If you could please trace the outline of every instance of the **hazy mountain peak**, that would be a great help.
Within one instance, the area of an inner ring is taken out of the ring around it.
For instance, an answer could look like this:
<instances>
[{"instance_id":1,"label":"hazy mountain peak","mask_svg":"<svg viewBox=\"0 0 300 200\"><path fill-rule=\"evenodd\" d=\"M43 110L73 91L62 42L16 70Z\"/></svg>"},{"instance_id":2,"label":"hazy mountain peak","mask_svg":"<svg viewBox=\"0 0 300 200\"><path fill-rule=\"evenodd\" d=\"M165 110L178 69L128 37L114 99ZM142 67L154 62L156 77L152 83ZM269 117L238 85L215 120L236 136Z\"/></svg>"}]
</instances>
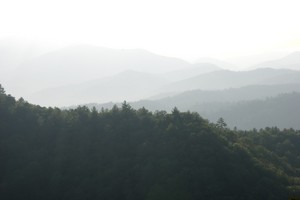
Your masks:
<instances>
[{"instance_id":1,"label":"hazy mountain peak","mask_svg":"<svg viewBox=\"0 0 300 200\"><path fill-rule=\"evenodd\" d=\"M149 73L162 73L179 69L186 69L192 65L187 62L180 59L157 55L145 50L137 49L117 49L107 48L90 45L72 45L46 53L22 63L12 75L9 89L17 96L26 94L38 91L42 89L78 83L109 76L127 70L141 71Z\"/></svg>"},{"instance_id":2,"label":"hazy mountain peak","mask_svg":"<svg viewBox=\"0 0 300 200\"><path fill-rule=\"evenodd\" d=\"M213 58L207 57L203 57L198 59L194 62L194 64L198 64L202 63L203 65L203 63L212 64L224 69L234 69L236 66L234 64L221 60Z\"/></svg>"},{"instance_id":3,"label":"hazy mountain peak","mask_svg":"<svg viewBox=\"0 0 300 200\"><path fill-rule=\"evenodd\" d=\"M177 81L193 77L194 76L211 72L221 70L223 69L214 64L208 63L197 63L192 65L190 65L192 66L184 69L181 69L165 73L164 76L165 77L170 80L175 81Z\"/></svg>"},{"instance_id":4,"label":"hazy mountain peak","mask_svg":"<svg viewBox=\"0 0 300 200\"><path fill-rule=\"evenodd\" d=\"M274 68L282 68L289 69L300 70L300 51L296 51L292 53L279 59L267 61L254 66L253 68L260 68L262 67L267 68L265 67Z\"/></svg>"}]
</instances>

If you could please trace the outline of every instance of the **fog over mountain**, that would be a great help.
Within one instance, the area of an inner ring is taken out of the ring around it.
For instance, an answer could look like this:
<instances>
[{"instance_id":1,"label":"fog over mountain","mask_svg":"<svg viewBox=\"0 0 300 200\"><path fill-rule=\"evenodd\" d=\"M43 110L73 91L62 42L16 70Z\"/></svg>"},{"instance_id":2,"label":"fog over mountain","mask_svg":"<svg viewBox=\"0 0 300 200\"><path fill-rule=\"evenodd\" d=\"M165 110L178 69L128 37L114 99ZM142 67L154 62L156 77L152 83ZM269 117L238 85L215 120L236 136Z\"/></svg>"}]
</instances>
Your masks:
<instances>
[{"instance_id":1,"label":"fog over mountain","mask_svg":"<svg viewBox=\"0 0 300 200\"><path fill-rule=\"evenodd\" d=\"M188 90L200 89L209 90L232 88L235 88L249 85L264 84L277 84L300 83L300 71L296 71L284 69L278 69L265 68L261 69L247 71L237 71L221 70L199 75L180 81L172 83L166 86L162 89L169 92L182 92Z\"/></svg>"},{"instance_id":2,"label":"fog over mountain","mask_svg":"<svg viewBox=\"0 0 300 200\"><path fill-rule=\"evenodd\" d=\"M120 101L125 101L123 100L131 101L140 99L156 94L161 86L166 85L169 81L157 75L129 70L130 71L125 71L112 76L100 79L97 79L81 83L82 84L76 84L42 90L33 94L29 96L28 100L34 103L49 106L60 106L75 105L82 104L88 102L97 102Z\"/></svg>"},{"instance_id":3,"label":"fog over mountain","mask_svg":"<svg viewBox=\"0 0 300 200\"><path fill-rule=\"evenodd\" d=\"M124 100L131 101L137 101L143 99L159 99L192 90L221 90L231 88L236 88L253 85L291 84L300 82L300 72L295 70L283 69L263 68L264 64L256 70L242 71L232 71L222 69L234 65L215 59L202 58L193 64L181 59L158 55L142 49L117 49L107 48L90 45L73 45L46 51L45 48L38 52L38 47L29 43L23 44L15 42L1 42L0 46L3 52L0 62L3 67L0 69L10 69L9 73L3 74L2 82L9 92L19 97L23 97L34 103L47 106L66 106L89 103L119 102ZM297 63L299 52L295 53L279 60L278 67L282 63Z\"/></svg>"},{"instance_id":4,"label":"fog over mountain","mask_svg":"<svg viewBox=\"0 0 300 200\"><path fill-rule=\"evenodd\" d=\"M71 46L53 51L25 61L21 63L18 67L11 75L9 83L7 86L8 90L19 95L26 95L44 89L53 87L64 86L70 84L75 84L105 77L127 70L134 70L152 73L165 73L169 71L192 68L191 69L201 68L203 66L194 65L180 59L162 56L151 53L145 50L137 49L126 50L105 48L87 45L78 45L76 46ZM217 66L207 65L209 66L205 66L205 72L217 69Z\"/></svg>"},{"instance_id":5,"label":"fog over mountain","mask_svg":"<svg viewBox=\"0 0 300 200\"><path fill-rule=\"evenodd\" d=\"M27 40L20 40L7 38L5 39L0 39L0 79L2 80L6 80L13 74L15 69L21 64L26 61L30 60L49 51L49 48L31 41Z\"/></svg>"},{"instance_id":6,"label":"fog over mountain","mask_svg":"<svg viewBox=\"0 0 300 200\"><path fill-rule=\"evenodd\" d=\"M187 91L167 97L155 99L156 100L145 100L129 102L136 109L144 107L152 111L159 110L165 110L169 112L175 107L179 109L184 111L188 110L195 111L194 108L200 105L204 105L202 111L211 111L219 108L210 106L207 104L214 103L235 103L243 101L260 100L270 97L275 97L281 94L287 93L300 92L300 83L296 83L294 84L266 85L258 85L246 86L238 88L233 88L221 90L195 90ZM110 109L114 104L114 102L104 104L87 104L91 109L93 105L100 109L101 107ZM115 102L116 104L121 105L121 102Z\"/></svg>"},{"instance_id":7,"label":"fog over mountain","mask_svg":"<svg viewBox=\"0 0 300 200\"><path fill-rule=\"evenodd\" d=\"M154 100L143 100L135 102L129 102L132 107L136 109L144 107L152 111L163 110L170 112L176 107L182 111L188 111L197 112L202 116L213 122L217 122L220 117L223 117L229 127L243 129L262 128L267 126L271 127L276 126L280 128L300 128L300 110L300 84L284 84L280 85L260 85L248 86L234 89L216 90L207 91L199 90L189 91L170 97ZM121 106L121 102L117 103L109 102L111 103L99 104L85 104L90 108L96 107L98 110L105 109L111 109L115 104Z\"/></svg>"},{"instance_id":8,"label":"fog over mountain","mask_svg":"<svg viewBox=\"0 0 300 200\"><path fill-rule=\"evenodd\" d=\"M191 65L190 67L173 71L167 72L168 73L163 73L162 76L171 81L178 81L193 77L193 76L207 73L215 71L221 70L223 69L214 64L208 63L202 62L204 63L196 63Z\"/></svg>"},{"instance_id":9,"label":"fog over mountain","mask_svg":"<svg viewBox=\"0 0 300 200\"><path fill-rule=\"evenodd\" d=\"M280 94L296 92L300 92L300 82L295 84L268 85L260 85L246 86L239 88L235 88L220 90L196 90L186 91L176 95L155 100L144 100L131 103L135 108L139 108L143 106L153 111L158 110L164 110L171 111L175 107L185 111L190 110L195 111L194 107L201 104L213 103L217 102L221 103L228 102L235 103L241 101L257 100L258 99L262 100L268 97L274 97ZM205 108L209 111L215 109L215 107L204 105L203 108Z\"/></svg>"},{"instance_id":10,"label":"fog over mountain","mask_svg":"<svg viewBox=\"0 0 300 200\"><path fill-rule=\"evenodd\" d=\"M227 70L238 68L238 66L229 62L228 62L221 60L213 58L207 57L204 57L197 59L193 62L197 64L198 63L210 63L220 67L223 69L229 69Z\"/></svg>"},{"instance_id":11,"label":"fog over mountain","mask_svg":"<svg viewBox=\"0 0 300 200\"><path fill-rule=\"evenodd\" d=\"M276 1L200 0L173 1L169 0L115 0L111 1L81 0L2 0L0 4L0 200L213 200L300 200L300 50L299 1L293 0Z\"/></svg>"},{"instance_id":12,"label":"fog over mountain","mask_svg":"<svg viewBox=\"0 0 300 200\"><path fill-rule=\"evenodd\" d=\"M290 54L279 59L272 60L260 63L252 67L253 68L263 68L267 67L270 68L275 68L277 69L282 68L289 69L300 70L300 51L297 51Z\"/></svg>"},{"instance_id":13,"label":"fog over mountain","mask_svg":"<svg viewBox=\"0 0 300 200\"><path fill-rule=\"evenodd\" d=\"M255 67L252 67L271 60L276 60L286 56L293 52L294 51L290 51L283 50L279 51L270 51L258 53L251 54L240 56L236 56L225 58L225 61L228 63L232 63L233 67L228 69L236 70L238 69L240 70L255 69ZM267 66L263 66L261 67L265 67Z\"/></svg>"},{"instance_id":14,"label":"fog over mountain","mask_svg":"<svg viewBox=\"0 0 300 200\"><path fill-rule=\"evenodd\" d=\"M197 76L180 81L173 82L163 76L135 71L126 71L110 77L99 79L61 87L57 87L41 90L30 95L28 95L28 100L38 104L50 106L64 106L96 102L101 103L112 101L121 101L125 100L130 101L136 101L142 99L158 99L165 96L172 96L181 92L195 89L210 90L217 90L229 88L236 88L249 85L266 84L279 84L300 83L300 72L297 71L287 70L260 69L258 70L240 72L226 71L224 70L201 74ZM288 87L285 87L285 90L281 90L281 92L290 91ZM240 98L244 96L252 96L245 93ZM225 98L221 96L217 98ZM174 106L178 106L176 103Z\"/></svg>"}]
</instances>

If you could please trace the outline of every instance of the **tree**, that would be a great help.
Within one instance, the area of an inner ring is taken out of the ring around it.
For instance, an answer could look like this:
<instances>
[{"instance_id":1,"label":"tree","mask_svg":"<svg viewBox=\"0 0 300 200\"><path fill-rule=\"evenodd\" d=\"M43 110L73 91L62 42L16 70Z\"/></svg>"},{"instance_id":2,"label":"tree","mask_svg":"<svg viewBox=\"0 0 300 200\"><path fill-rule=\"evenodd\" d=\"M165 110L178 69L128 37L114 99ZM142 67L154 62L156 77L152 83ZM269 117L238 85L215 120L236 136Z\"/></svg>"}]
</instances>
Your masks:
<instances>
[{"instance_id":1,"label":"tree","mask_svg":"<svg viewBox=\"0 0 300 200\"><path fill-rule=\"evenodd\" d=\"M0 95L4 95L5 93L5 91L1 84L0 85Z\"/></svg>"},{"instance_id":2,"label":"tree","mask_svg":"<svg viewBox=\"0 0 300 200\"><path fill-rule=\"evenodd\" d=\"M223 118L221 116L217 121L217 122L216 126L221 129L223 129L227 127L227 125Z\"/></svg>"},{"instance_id":3,"label":"tree","mask_svg":"<svg viewBox=\"0 0 300 200\"><path fill-rule=\"evenodd\" d=\"M124 112L131 111L132 110L131 106L125 101L122 103L122 111L126 111Z\"/></svg>"}]
</instances>

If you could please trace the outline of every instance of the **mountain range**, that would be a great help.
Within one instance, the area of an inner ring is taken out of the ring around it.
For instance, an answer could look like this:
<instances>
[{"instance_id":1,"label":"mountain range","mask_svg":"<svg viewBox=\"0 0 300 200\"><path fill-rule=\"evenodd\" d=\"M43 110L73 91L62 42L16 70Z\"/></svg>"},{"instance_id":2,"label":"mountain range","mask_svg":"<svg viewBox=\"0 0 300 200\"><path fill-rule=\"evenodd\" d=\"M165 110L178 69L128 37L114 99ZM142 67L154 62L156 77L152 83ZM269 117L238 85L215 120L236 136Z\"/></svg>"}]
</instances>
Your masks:
<instances>
[{"instance_id":1,"label":"mountain range","mask_svg":"<svg viewBox=\"0 0 300 200\"><path fill-rule=\"evenodd\" d=\"M164 110L171 113L175 107L182 111L188 111L197 112L203 117L213 122L217 122L220 117L224 118L224 119L230 128L236 127L242 129L263 128L267 126L271 127L276 126L280 128L289 128L291 127L300 129L300 117L299 113L300 103L300 84L283 84L281 85L257 85L221 90L213 90L209 91L199 90L187 91L173 96L155 100L143 100L129 103L133 108L138 109L144 107L154 112L158 110ZM111 103L99 104L92 103L90 104L85 104L91 109L94 107L99 110L104 109L110 109L116 104L120 107L121 103Z\"/></svg>"},{"instance_id":2,"label":"mountain range","mask_svg":"<svg viewBox=\"0 0 300 200\"><path fill-rule=\"evenodd\" d=\"M284 68L291 69L300 70L300 51L297 51L290 54L279 59L272 60L260 63L252 67L255 68L259 68L264 67L275 68L279 69L280 68Z\"/></svg>"},{"instance_id":3,"label":"mountain range","mask_svg":"<svg viewBox=\"0 0 300 200\"><path fill-rule=\"evenodd\" d=\"M62 87L56 87L49 89L42 90L31 95L27 99L34 103L38 103L42 105L55 105L64 106L88 103L103 103L111 101L117 102L125 100L130 101L135 101L145 99L159 99L176 95L191 90L221 90L231 88L236 88L253 85L277 85L296 84L300 83L300 71L267 69L257 69L257 70L238 72L226 70L219 70L212 72L201 74L193 77L178 81L171 81L160 75L145 73L134 71L126 71L110 77L84 82L79 84L75 84ZM286 91L290 91L288 87L278 87L281 93L285 91L279 88L285 88ZM186 93L184 93L183 98L187 98ZM219 98L223 98L221 95Z\"/></svg>"},{"instance_id":4,"label":"mountain range","mask_svg":"<svg viewBox=\"0 0 300 200\"><path fill-rule=\"evenodd\" d=\"M163 109L169 111L176 106L180 109L198 111L203 113L217 111L227 105L243 101L261 100L268 97L274 97L283 93L299 92L300 74L297 67L300 62L299 52L295 52L279 59L266 62L253 66L251 70L243 71L235 71L227 70L231 64L214 59L201 59L194 63L190 63L181 59L162 56L140 49L115 49L86 45L75 45L53 50L47 50L37 51L40 47L26 44L6 43L0 42L0 52L2 52L0 59L1 81L9 93L19 97L23 97L30 102L44 106L65 106L94 103L102 105L106 102L112 102L104 105L110 105L127 100L135 107L140 107L144 106L151 110ZM216 120L211 117L207 116L210 120Z\"/></svg>"},{"instance_id":5,"label":"mountain range","mask_svg":"<svg viewBox=\"0 0 300 200\"><path fill-rule=\"evenodd\" d=\"M87 45L78 45L76 46L71 46L46 53L31 59L26 60L18 65L14 71L8 77L7 84L3 83L7 89L18 96L27 96L38 91L55 87L64 87L73 84L79 84L85 82L112 76L127 70L131 70L155 74L164 72L163 76L168 77L173 80L183 79L196 72L197 74L216 70L218 67L208 64L192 64L180 59L157 55L147 51L139 49L124 50L120 49L113 49ZM175 70L184 70L179 73L184 74L181 78ZM175 71L175 72L168 75L167 72Z\"/></svg>"}]
</instances>

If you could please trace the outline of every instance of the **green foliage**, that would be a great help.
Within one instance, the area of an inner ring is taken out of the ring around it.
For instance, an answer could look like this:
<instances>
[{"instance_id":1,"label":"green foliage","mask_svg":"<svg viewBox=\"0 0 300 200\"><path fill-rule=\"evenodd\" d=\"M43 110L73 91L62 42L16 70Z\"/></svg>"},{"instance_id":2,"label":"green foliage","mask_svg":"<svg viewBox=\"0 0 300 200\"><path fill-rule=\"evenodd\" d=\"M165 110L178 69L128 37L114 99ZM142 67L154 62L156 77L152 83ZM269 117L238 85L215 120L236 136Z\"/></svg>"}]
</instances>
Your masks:
<instances>
[{"instance_id":1,"label":"green foliage","mask_svg":"<svg viewBox=\"0 0 300 200\"><path fill-rule=\"evenodd\" d=\"M227 125L223 118L222 117L218 119L216 125L216 127L220 128L218 129L223 129L227 127Z\"/></svg>"},{"instance_id":2,"label":"green foliage","mask_svg":"<svg viewBox=\"0 0 300 200\"><path fill-rule=\"evenodd\" d=\"M175 108L171 114L161 111L152 113L145 109L134 110L125 101L120 108L115 106L110 110L104 110L100 112L83 107L64 111L57 108L44 108L32 105L21 99L17 101L12 97L7 95L1 95L0 103L0 199L125 199L259 199L287 199L292 180L300 174L294 170L300 167L299 149L300 133L294 130L280 130L276 128L269 128L247 132L235 130L231 131L220 121L222 129L214 124L210 124L196 113L182 112Z\"/></svg>"},{"instance_id":3,"label":"green foliage","mask_svg":"<svg viewBox=\"0 0 300 200\"><path fill-rule=\"evenodd\" d=\"M5 95L5 91L1 84L0 85L0 95Z\"/></svg>"}]
</instances>

